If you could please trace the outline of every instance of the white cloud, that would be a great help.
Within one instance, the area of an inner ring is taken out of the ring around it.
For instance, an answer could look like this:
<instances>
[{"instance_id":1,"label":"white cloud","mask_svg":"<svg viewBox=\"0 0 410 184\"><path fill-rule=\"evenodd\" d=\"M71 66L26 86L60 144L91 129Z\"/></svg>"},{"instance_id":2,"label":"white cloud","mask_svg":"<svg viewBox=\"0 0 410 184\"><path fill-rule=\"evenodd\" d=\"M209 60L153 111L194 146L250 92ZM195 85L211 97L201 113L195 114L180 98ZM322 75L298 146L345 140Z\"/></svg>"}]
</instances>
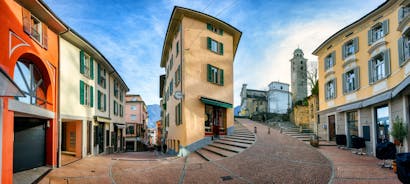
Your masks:
<instances>
[{"instance_id":1,"label":"white cloud","mask_svg":"<svg viewBox=\"0 0 410 184\"><path fill-rule=\"evenodd\" d=\"M247 53L239 53L236 58L235 63L234 105L240 105L240 93L243 83L248 83L248 88L259 89L265 89L270 82L275 81L285 82L290 84L290 64L289 60L293 57L293 51L298 47L302 49L308 61L317 61L317 57L311 54L319 45L329 37L345 26L351 23L359 18L369 11L369 7L356 11L348 11L341 9L323 17L323 12L316 15L310 15L307 17L315 17L308 20L296 20L285 25L274 22L266 27L274 31L267 31L267 34L262 36L255 41L269 40L273 41L261 52L260 62L253 55L251 48L247 47L247 43L240 43L246 45L239 51Z\"/></svg>"}]
</instances>

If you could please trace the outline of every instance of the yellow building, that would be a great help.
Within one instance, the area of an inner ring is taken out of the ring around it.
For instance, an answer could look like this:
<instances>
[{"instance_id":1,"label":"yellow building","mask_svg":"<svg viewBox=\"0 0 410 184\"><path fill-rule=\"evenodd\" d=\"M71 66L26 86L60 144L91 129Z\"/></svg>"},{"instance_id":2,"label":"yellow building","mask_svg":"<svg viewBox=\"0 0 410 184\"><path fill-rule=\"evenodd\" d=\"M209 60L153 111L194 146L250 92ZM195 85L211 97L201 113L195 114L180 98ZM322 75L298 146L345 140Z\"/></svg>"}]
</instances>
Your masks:
<instances>
[{"instance_id":1,"label":"yellow building","mask_svg":"<svg viewBox=\"0 0 410 184\"><path fill-rule=\"evenodd\" d=\"M319 134L324 139L335 139L335 135L347 135L347 146L352 146L351 141L352 136L365 137L367 153L374 155L377 143L385 139L394 142L391 133L392 124L397 117L401 118L407 124L409 120L409 103L410 65L408 61L410 57L410 31L409 27L410 17L410 1L396 0L385 2L377 8L358 20L347 26L333 35L320 45L313 53L318 56L319 62ZM408 151L409 135L404 142L404 151Z\"/></svg>"},{"instance_id":2,"label":"yellow building","mask_svg":"<svg viewBox=\"0 0 410 184\"><path fill-rule=\"evenodd\" d=\"M165 133L166 138L165 143L171 153L177 153L184 156L197 149L209 143L213 137L228 134L233 131L234 118L232 105L233 103L233 62L237 49L241 35L240 31L228 24L214 17L192 10L180 7L175 7L172 13L165 38L163 48L160 66L165 69L166 73L165 77L160 77L160 93L166 132Z\"/></svg>"}]
</instances>

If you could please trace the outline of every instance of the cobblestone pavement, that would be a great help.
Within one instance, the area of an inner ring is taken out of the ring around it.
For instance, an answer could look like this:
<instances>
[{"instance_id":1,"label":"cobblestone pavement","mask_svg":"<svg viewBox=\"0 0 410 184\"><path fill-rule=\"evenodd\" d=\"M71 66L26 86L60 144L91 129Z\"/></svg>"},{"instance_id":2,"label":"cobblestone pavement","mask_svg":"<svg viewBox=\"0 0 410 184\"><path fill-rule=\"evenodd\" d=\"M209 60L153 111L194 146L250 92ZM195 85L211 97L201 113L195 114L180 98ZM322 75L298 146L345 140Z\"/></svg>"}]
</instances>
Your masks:
<instances>
[{"instance_id":1,"label":"cobblestone pavement","mask_svg":"<svg viewBox=\"0 0 410 184\"><path fill-rule=\"evenodd\" d=\"M238 119L239 122L252 131L257 127L256 141L253 146L231 157L213 161L207 161L196 153L184 158L172 157L165 157L154 152L115 154L115 155L100 156L85 158L61 168L55 169L48 174L40 183L96 183L100 184L107 183L211 183L328 183L331 177L332 171L331 163L321 154L314 148L291 137L280 134L278 130L271 129L269 134L266 126L244 119Z\"/></svg>"}]
</instances>

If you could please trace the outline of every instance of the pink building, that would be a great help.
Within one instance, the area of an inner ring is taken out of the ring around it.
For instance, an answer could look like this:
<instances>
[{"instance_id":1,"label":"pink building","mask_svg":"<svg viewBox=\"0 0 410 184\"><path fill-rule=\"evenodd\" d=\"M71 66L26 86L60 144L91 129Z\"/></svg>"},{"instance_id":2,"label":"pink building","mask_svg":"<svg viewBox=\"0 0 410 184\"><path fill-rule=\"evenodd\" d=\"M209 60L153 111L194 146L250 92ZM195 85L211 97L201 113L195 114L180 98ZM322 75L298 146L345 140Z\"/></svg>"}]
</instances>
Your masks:
<instances>
[{"instance_id":1,"label":"pink building","mask_svg":"<svg viewBox=\"0 0 410 184\"><path fill-rule=\"evenodd\" d=\"M147 132L148 116L147 107L145 103L142 99L140 95L134 95L130 94L126 96L125 120L126 122L126 135L125 139L126 147L126 151L144 151L147 143L147 136L148 130Z\"/></svg>"}]
</instances>

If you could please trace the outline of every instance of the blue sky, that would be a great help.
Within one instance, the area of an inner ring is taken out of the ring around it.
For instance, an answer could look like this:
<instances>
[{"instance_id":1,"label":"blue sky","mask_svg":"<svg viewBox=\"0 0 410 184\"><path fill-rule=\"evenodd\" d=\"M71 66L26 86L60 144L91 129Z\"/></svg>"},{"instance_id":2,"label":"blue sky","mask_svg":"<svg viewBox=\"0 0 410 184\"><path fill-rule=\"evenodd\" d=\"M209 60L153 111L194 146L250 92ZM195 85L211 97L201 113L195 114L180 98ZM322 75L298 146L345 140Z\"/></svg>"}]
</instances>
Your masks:
<instances>
[{"instance_id":1,"label":"blue sky","mask_svg":"<svg viewBox=\"0 0 410 184\"><path fill-rule=\"evenodd\" d=\"M247 83L249 88L258 89L267 89L267 85L272 81L278 81L290 83L290 65L289 60L292 56L293 50L299 47L303 50L307 59L313 63L318 60L315 56L311 55L312 51L326 39L340 29L358 19L380 5L385 0L295 0L291 1L285 0L154 0L141 1L132 0L44 0L55 13L67 24L88 40L108 58L130 88L130 93L141 94L147 104L159 104L159 75L166 73L159 65L165 33L172 10L175 5L189 8L209 14L227 22L243 32L234 63L234 84L235 106L240 104L239 94L243 83Z\"/></svg>"}]
</instances>

